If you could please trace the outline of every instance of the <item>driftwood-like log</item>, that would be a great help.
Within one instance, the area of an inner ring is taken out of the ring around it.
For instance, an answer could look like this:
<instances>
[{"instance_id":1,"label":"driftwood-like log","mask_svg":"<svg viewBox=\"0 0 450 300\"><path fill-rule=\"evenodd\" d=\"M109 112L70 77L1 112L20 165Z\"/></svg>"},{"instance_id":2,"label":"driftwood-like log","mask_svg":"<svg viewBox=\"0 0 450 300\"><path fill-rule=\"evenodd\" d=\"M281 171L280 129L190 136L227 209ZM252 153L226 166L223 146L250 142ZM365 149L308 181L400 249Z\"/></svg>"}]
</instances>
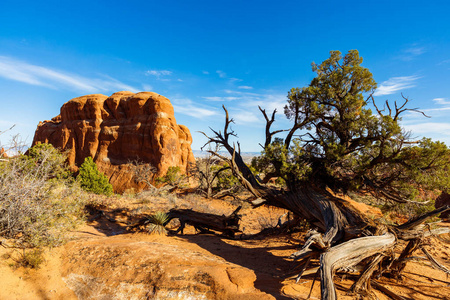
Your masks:
<instances>
[{"instance_id":1,"label":"driftwood-like log","mask_svg":"<svg viewBox=\"0 0 450 300\"><path fill-rule=\"evenodd\" d=\"M381 236L375 236L359 238L348 241L331 248L325 253L321 254L320 261L321 291L322 299L335 300L336 298L336 294L333 280L333 276L336 269L343 267L349 267L357 264L364 259L384 251L394 245L396 239L394 235L390 233L388 233Z\"/></svg>"},{"instance_id":2,"label":"driftwood-like log","mask_svg":"<svg viewBox=\"0 0 450 300\"><path fill-rule=\"evenodd\" d=\"M194 211L190 209L171 209L168 214L168 219L166 222L166 224L170 222L173 218L179 219L181 225L176 232L177 233L181 232L182 235L186 224L192 225L201 232L206 232L212 230L221 232L225 235L230 237L234 237L237 232L240 232L239 227L239 222L241 217L238 213L242 207L240 205L235 211L228 216L222 215L217 215L213 214Z\"/></svg>"}]
</instances>

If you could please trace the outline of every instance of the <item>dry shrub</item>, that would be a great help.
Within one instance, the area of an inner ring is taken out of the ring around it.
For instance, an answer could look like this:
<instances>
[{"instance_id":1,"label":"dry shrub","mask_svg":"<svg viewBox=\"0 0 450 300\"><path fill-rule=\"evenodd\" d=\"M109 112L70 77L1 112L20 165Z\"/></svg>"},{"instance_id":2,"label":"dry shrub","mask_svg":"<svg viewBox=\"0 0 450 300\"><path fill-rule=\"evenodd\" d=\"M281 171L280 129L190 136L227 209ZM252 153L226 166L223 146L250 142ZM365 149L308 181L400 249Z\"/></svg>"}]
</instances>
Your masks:
<instances>
[{"instance_id":1,"label":"dry shrub","mask_svg":"<svg viewBox=\"0 0 450 300\"><path fill-rule=\"evenodd\" d=\"M17 246L28 247L54 246L62 243L66 240L65 233L76 226L82 218L84 205L87 197L74 182L67 177L66 169L60 167L64 165L65 157L52 147L46 146L40 146L36 149L31 148L30 150L36 150L34 156L26 155L20 155L0 162L0 236L15 239Z\"/></svg>"}]
</instances>

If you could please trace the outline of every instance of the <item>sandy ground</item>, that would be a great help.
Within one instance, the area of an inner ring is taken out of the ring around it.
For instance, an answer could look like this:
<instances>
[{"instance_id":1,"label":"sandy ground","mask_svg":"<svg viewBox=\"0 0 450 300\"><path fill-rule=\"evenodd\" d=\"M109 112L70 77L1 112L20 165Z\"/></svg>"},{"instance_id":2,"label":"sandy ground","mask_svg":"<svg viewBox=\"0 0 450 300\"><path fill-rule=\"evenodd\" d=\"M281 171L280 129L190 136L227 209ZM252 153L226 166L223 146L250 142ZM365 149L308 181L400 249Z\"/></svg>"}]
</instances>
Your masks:
<instances>
[{"instance_id":1,"label":"sandy ground","mask_svg":"<svg viewBox=\"0 0 450 300\"><path fill-rule=\"evenodd\" d=\"M45 261L39 269L15 268L13 258L19 255L17 251L0 247L0 299L101 299L90 296L79 296L69 286L67 277L71 268L89 268L89 261L77 260L75 266L73 260L84 245L94 244L104 246L130 245L134 243L158 243L159 247L176 247L214 259L229 267L246 270L255 276L252 280L257 292L266 295L268 299L306 299L311 290L311 299L320 299L320 283L315 281L313 288L314 274L306 276L296 283L295 278L299 270L298 266L288 259L289 255L296 251L303 240L302 233L269 235L259 235L249 239L229 239L213 234L196 234L195 229L188 226L184 235L157 236L140 233L131 233L126 231L127 213L143 206L155 210L161 209L170 204L159 201L142 203L133 199L123 198L117 207L123 209L109 210L105 209L106 213L100 217L92 218L87 224L71 234L74 240L65 246L45 250ZM406 299L450 299L450 280L443 272L433 269L428 262L419 259L408 264L401 281L383 278L379 279L380 284ZM284 214L284 210L270 209L262 207L255 210L245 207L242 211L243 215L242 226L246 238L266 227L275 225L279 216ZM450 251L447 244L437 239L431 239L426 247L433 256L446 266L450 267ZM216 200L202 199L208 211L230 213L236 207L233 203ZM346 290L353 284L352 277L337 277L336 281L339 299L357 299L358 295L349 295ZM374 295L379 299L391 299L382 293L374 289ZM192 205L192 201L199 201L192 198L185 203L178 199L180 207ZM248 299L264 299L259 296L248 295ZM416 256L424 256L419 251ZM114 264L112 256L110 264ZM450 239L448 235L443 238ZM68 261L70 257L72 266Z\"/></svg>"}]
</instances>

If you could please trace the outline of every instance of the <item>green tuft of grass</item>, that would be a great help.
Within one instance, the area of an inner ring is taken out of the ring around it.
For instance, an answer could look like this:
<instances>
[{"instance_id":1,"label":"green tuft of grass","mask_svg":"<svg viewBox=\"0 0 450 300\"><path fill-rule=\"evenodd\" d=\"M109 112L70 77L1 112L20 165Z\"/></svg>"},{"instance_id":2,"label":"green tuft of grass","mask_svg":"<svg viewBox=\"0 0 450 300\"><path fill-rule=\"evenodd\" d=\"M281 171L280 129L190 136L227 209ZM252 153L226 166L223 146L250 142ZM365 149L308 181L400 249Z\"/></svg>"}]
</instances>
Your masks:
<instances>
[{"instance_id":1,"label":"green tuft of grass","mask_svg":"<svg viewBox=\"0 0 450 300\"><path fill-rule=\"evenodd\" d=\"M148 226L148 232L151 234L166 234L167 232L165 225L167 223L168 219L169 218L167 214L163 212L156 212L156 213L150 216L150 223Z\"/></svg>"}]
</instances>

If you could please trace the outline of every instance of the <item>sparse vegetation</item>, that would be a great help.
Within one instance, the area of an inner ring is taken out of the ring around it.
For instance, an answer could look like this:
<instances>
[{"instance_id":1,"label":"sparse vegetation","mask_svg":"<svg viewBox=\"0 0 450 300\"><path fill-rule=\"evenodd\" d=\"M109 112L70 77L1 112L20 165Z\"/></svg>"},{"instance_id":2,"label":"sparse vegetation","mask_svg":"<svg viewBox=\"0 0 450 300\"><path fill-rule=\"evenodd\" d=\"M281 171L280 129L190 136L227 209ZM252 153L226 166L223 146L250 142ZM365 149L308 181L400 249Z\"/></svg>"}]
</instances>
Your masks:
<instances>
[{"instance_id":1,"label":"sparse vegetation","mask_svg":"<svg viewBox=\"0 0 450 300\"><path fill-rule=\"evenodd\" d=\"M156 178L156 182L161 184L165 184L169 185L173 187L177 187L181 185L183 180L185 179L185 176L181 174L181 172L180 167L176 166L170 166L164 176Z\"/></svg>"},{"instance_id":2,"label":"sparse vegetation","mask_svg":"<svg viewBox=\"0 0 450 300\"><path fill-rule=\"evenodd\" d=\"M216 158L212 154L207 157L202 159L197 160L195 173L199 183L198 189L205 197L209 198L213 197L218 198L236 193L240 188L238 180L232 173L229 165Z\"/></svg>"},{"instance_id":3,"label":"sparse vegetation","mask_svg":"<svg viewBox=\"0 0 450 300\"><path fill-rule=\"evenodd\" d=\"M59 245L65 241L67 230L74 228L82 218L84 205L86 198L75 183L67 177L67 169L64 165L65 156L49 145L37 145L29 150L30 155L19 155L0 162L0 236L15 239L17 245L21 247L35 247Z\"/></svg>"},{"instance_id":4,"label":"sparse vegetation","mask_svg":"<svg viewBox=\"0 0 450 300\"><path fill-rule=\"evenodd\" d=\"M29 250L23 249L23 250L19 257L19 258L14 259L15 263L14 267L22 267L29 268L38 269L45 260L44 259L43 254L43 250L39 248L35 249L31 249Z\"/></svg>"},{"instance_id":5,"label":"sparse vegetation","mask_svg":"<svg viewBox=\"0 0 450 300\"><path fill-rule=\"evenodd\" d=\"M165 225L169 218L167 214L163 212L157 212L150 216L149 222L150 222L147 228L148 232L151 234L166 234L167 232Z\"/></svg>"}]
</instances>

